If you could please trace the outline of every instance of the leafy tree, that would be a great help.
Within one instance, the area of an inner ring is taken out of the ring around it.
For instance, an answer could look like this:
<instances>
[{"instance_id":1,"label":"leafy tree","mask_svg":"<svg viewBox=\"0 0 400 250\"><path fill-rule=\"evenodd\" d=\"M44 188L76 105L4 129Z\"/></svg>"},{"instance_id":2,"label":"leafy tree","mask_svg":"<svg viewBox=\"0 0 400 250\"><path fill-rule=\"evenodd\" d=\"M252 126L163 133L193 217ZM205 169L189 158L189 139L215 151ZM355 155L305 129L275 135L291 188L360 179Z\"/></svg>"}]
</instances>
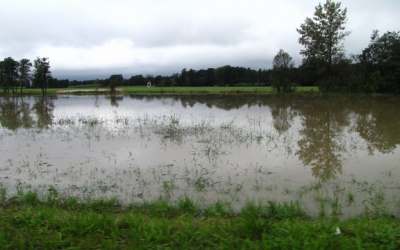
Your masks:
<instances>
[{"instance_id":1,"label":"leafy tree","mask_svg":"<svg viewBox=\"0 0 400 250\"><path fill-rule=\"evenodd\" d=\"M215 77L218 84L219 85L232 85L235 78L234 75L234 68L229 65L225 65L225 66L215 69Z\"/></svg>"},{"instance_id":2,"label":"leafy tree","mask_svg":"<svg viewBox=\"0 0 400 250\"><path fill-rule=\"evenodd\" d=\"M215 72L214 68L209 68L206 70L205 77L205 85L208 86L213 86L215 82L215 75L214 70Z\"/></svg>"},{"instance_id":3,"label":"leafy tree","mask_svg":"<svg viewBox=\"0 0 400 250\"><path fill-rule=\"evenodd\" d=\"M202 69L201 69L197 71L195 71L194 81L194 85L196 86L205 86L206 76L206 70Z\"/></svg>"},{"instance_id":4,"label":"leafy tree","mask_svg":"<svg viewBox=\"0 0 400 250\"><path fill-rule=\"evenodd\" d=\"M187 72L187 71L186 68L182 69L181 73L178 79L178 81L179 85L184 86L186 86Z\"/></svg>"},{"instance_id":5,"label":"leafy tree","mask_svg":"<svg viewBox=\"0 0 400 250\"><path fill-rule=\"evenodd\" d=\"M138 75L136 75L131 77L128 81L130 86L142 86L146 85L146 81L142 74Z\"/></svg>"},{"instance_id":6,"label":"leafy tree","mask_svg":"<svg viewBox=\"0 0 400 250\"><path fill-rule=\"evenodd\" d=\"M49 58L42 57L44 58L38 58L34 61L33 82L33 87L41 88L43 94L46 94L49 82L51 78L50 63L48 59Z\"/></svg>"},{"instance_id":7,"label":"leafy tree","mask_svg":"<svg viewBox=\"0 0 400 250\"><path fill-rule=\"evenodd\" d=\"M188 81L188 83L187 81L188 86L192 86L195 85L195 77L196 71L192 69L190 69L187 73Z\"/></svg>"},{"instance_id":8,"label":"leafy tree","mask_svg":"<svg viewBox=\"0 0 400 250\"><path fill-rule=\"evenodd\" d=\"M324 65L324 61L322 59L318 58L306 58L299 67L298 78L299 84L303 86L316 86L321 80L323 76L324 70L321 65Z\"/></svg>"},{"instance_id":9,"label":"leafy tree","mask_svg":"<svg viewBox=\"0 0 400 250\"><path fill-rule=\"evenodd\" d=\"M20 90L21 94L22 92L23 87L25 87L29 86L31 69L32 65L32 64L29 59L21 59L19 62L19 69L18 67L19 73L19 80Z\"/></svg>"},{"instance_id":10,"label":"leafy tree","mask_svg":"<svg viewBox=\"0 0 400 250\"><path fill-rule=\"evenodd\" d=\"M170 85L172 87L178 86L177 85L179 81L179 74L177 73L173 73L175 74L171 74L173 75L169 77Z\"/></svg>"},{"instance_id":11,"label":"leafy tree","mask_svg":"<svg viewBox=\"0 0 400 250\"><path fill-rule=\"evenodd\" d=\"M334 89L331 90L333 90L341 92L349 92L350 90L349 86L351 83L352 65L352 61L343 53L338 53L333 59L332 63L331 76L331 82L335 83L334 84Z\"/></svg>"},{"instance_id":12,"label":"leafy tree","mask_svg":"<svg viewBox=\"0 0 400 250\"><path fill-rule=\"evenodd\" d=\"M109 79L109 87L111 92L115 92L116 85L117 86L121 86L124 79L123 78L122 74L113 74L115 75L111 75Z\"/></svg>"},{"instance_id":13,"label":"leafy tree","mask_svg":"<svg viewBox=\"0 0 400 250\"><path fill-rule=\"evenodd\" d=\"M272 72L272 69L268 69L266 70L261 70L261 72L259 72L260 76L260 83L265 86L270 85L270 81Z\"/></svg>"},{"instance_id":14,"label":"leafy tree","mask_svg":"<svg viewBox=\"0 0 400 250\"><path fill-rule=\"evenodd\" d=\"M2 61L0 61L0 87L4 88L3 89L3 92L5 92L4 84L5 82L4 64L4 62Z\"/></svg>"},{"instance_id":15,"label":"leafy tree","mask_svg":"<svg viewBox=\"0 0 400 250\"><path fill-rule=\"evenodd\" d=\"M164 88L164 77L160 75L157 75L154 79L154 86L158 86L162 88L163 86Z\"/></svg>"},{"instance_id":16,"label":"leafy tree","mask_svg":"<svg viewBox=\"0 0 400 250\"><path fill-rule=\"evenodd\" d=\"M393 93L400 94L400 32L387 32L381 37L376 29L371 36L371 41L368 47L363 50L362 54L357 57L362 77L361 82L363 91L374 91L384 93Z\"/></svg>"},{"instance_id":17,"label":"leafy tree","mask_svg":"<svg viewBox=\"0 0 400 250\"><path fill-rule=\"evenodd\" d=\"M279 92L284 91L282 92L287 92L292 91L292 76L294 66L294 62L292 58L288 53L281 49L280 50L274 58L273 61L273 73L271 77L271 85Z\"/></svg>"},{"instance_id":18,"label":"leafy tree","mask_svg":"<svg viewBox=\"0 0 400 250\"><path fill-rule=\"evenodd\" d=\"M7 58L6 58L2 61L0 66L1 74L0 79L1 77L1 82L3 89L4 93L8 93L10 89L11 89L14 94L17 90L18 84L18 70L19 62L10 57L9 57Z\"/></svg>"},{"instance_id":19,"label":"leafy tree","mask_svg":"<svg viewBox=\"0 0 400 250\"><path fill-rule=\"evenodd\" d=\"M322 59L323 65L321 65L329 83L322 87L322 91L329 91L332 83L331 74L331 70L334 57L344 51L343 44L341 43L350 33L345 31L344 25L347 20L347 8L341 10L341 2L337 3L327 0L325 4L316 6L313 19L307 18L297 31L300 34L299 43L305 47L300 53L307 58L305 60L317 58Z\"/></svg>"}]
</instances>

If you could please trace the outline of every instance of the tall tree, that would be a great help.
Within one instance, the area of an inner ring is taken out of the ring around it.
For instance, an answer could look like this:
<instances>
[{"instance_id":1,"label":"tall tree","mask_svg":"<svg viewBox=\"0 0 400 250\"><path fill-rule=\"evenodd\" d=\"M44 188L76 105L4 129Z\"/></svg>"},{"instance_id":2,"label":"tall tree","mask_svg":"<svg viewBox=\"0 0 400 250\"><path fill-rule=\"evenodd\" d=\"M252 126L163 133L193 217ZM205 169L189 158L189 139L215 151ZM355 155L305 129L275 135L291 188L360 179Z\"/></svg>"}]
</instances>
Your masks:
<instances>
[{"instance_id":1,"label":"tall tree","mask_svg":"<svg viewBox=\"0 0 400 250\"><path fill-rule=\"evenodd\" d=\"M123 78L122 74L113 74L115 75L111 75L109 79L109 87L111 92L115 92L115 90L117 86L121 86L124 79Z\"/></svg>"},{"instance_id":2,"label":"tall tree","mask_svg":"<svg viewBox=\"0 0 400 250\"><path fill-rule=\"evenodd\" d=\"M46 95L49 80L51 79L50 63L48 59L48 58L43 57L42 59L38 57L34 62L33 82L33 86L35 87L39 87L42 89L42 93Z\"/></svg>"},{"instance_id":3,"label":"tall tree","mask_svg":"<svg viewBox=\"0 0 400 250\"><path fill-rule=\"evenodd\" d=\"M205 79L205 85L208 86L213 86L215 83L215 69L213 68L209 68L206 70Z\"/></svg>"},{"instance_id":4,"label":"tall tree","mask_svg":"<svg viewBox=\"0 0 400 250\"><path fill-rule=\"evenodd\" d=\"M4 61L0 61L0 87L3 88L3 92L6 92L4 85L5 84L5 80L4 65Z\"/></svg>"},{"instance_id":5,"label":"tall tree","mask_svg":"<svg viewBox=\"0 0 400 250\"><path fill-rule=\"evenodd\" d=\"M337 3L327 0L325 4L316 6L313 19L307 18L297 31L300 34L299 43L305 47L300 53L308 59L321 58L325 65L322 65L325 69L328 82L331 82L331 71L333 58L338 54L344 51L344 48L341 42L351 33L346 31L344 26L347 20L347 8L341 9L341 2ZM330 91L330 86L329 84L324 86L324 91Z\"/></svg>"},{"instance_id":6,"label":"tall tree","mask_svg":"<svg viewBox=\"0 0 400 250\"><path fill-rule=\"evenodd\" d=\"M21 94L22 92L23 87L29 86L30 76L32 64L29 59L21 59L19 62L19 69L18 67L19 73L19 80L20 90Z\"/></svg>"},{"instance_id":7,"label":"tall tree","mask_svg":"<svg viewBox=\"0 0 400 250\"><path fill-rule=\"evenodd\" d=\"M292 91L292 73L294 66L294 62L292 58L288 53L281 49L280 50L274 58L273 61L273 71L271 77L271 85L279 92L284 91L282 92L287 92Z\"/></svg>"},{"instance_id":8,"label":"tall tree","mask_svg":"<svg viewBox=\"0 0 400 250\"><path fill-rule=\"evenodd\" d=\"M8 93L10 89L11 89L13 93L15 93L17 89L18 83L18 70L19 62L10 57L3 59L1 66L1 76L3 91L7 93Z\"/></svg>"},{"instance_id":9,"label":"tall tree","mask_svg":"<svg viewBox=\"0 0 400 250\"><path fill-rule=\"evenodd\" d=\"M364 77L362 84L362 86L368 86L377 92L386 93L393 93L400 94L400 32L387 32L383 35L381 37L376 29L371 36L371 41L368 47L363 50L362 54L358 56L359 67Z\"/></svg>"},{"instance_id":10,"label":"tall tree","mask_svg":"<svg viewBox=\"0 0 400 250\"><path fill-rule=\"evenodd\" d=\"M224 65L226 66L220 67L215 69L215 76L217 84L222 86L227 85L233 85L233 82L235 78L233 72L234 74L234 70L233 67L229 65Z\"/></svg>"}]
</instances>

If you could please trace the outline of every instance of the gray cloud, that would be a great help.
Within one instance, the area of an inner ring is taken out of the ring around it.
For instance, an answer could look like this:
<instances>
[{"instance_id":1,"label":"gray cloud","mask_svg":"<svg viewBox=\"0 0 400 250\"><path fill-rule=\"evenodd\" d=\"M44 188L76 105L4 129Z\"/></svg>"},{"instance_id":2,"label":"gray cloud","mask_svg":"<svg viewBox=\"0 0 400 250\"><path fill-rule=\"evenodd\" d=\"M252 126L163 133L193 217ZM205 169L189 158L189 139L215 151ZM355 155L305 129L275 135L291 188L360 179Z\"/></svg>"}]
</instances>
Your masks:
<instances>
[{"instance_id":1,"label":"gray cloud","mask_svg":"<svg viewBox=\"0 0 400 250\"><path fill-rule=\"evenodd\" d=\"M302 47L298 44L298 35L296 30L305 19L313 16L314 8L321 0L302 0L268 1L262 0L246 1L232 0L206 0L202 1L186 0L147 1L63 0L56 1L36 0L14 0L0 3L2 28L0 32L0 58L11 56L16 59L27 58L33 60L38 56L50 58L53 74L57 77L89 77L119 73L128 75L137 74L168 74L180 72L182 68L197 69L227 65L255 68L271 68L272 58L282 48L289 53L299 66L303 58L299 54ZM387 31L399 30L400 17L397 13L400 8L400 1L396 0L342 0L342 7L348 9L348 21L345 27L352 32L344 43L348 54L360 53L368 44L373 29L378 29L383 33Z\"/></svg>"}]
</instances>

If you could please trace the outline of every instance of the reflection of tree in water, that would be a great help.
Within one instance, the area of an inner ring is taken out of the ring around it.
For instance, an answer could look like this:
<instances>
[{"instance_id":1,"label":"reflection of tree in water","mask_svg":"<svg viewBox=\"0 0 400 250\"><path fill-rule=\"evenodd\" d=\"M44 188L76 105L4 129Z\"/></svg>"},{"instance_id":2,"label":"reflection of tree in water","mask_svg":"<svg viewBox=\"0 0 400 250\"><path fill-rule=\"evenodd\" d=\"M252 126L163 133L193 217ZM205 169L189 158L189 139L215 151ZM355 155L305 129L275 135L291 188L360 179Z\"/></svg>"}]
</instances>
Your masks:
<instances>
[{"instance_id":1,"label":"reflection of tree in water","mask_svg":"<svg viewBox=\"0 0 400 250\"><path fill-rule=\"evenodd\" d=\"M108 96L105 98L110 100L110 105L114 107L118 107L119 105L118 101L122 101L123 100L123 96L112 95Z\"/></svg>"},{"instance_id":2,"label":"reflection of tree in water","mask_svg":"<svg viewBox=\"0 0 400 250\"><path fill-rule=\"evenodd\" d=\"M98 108L100 107L99 100L99 95L95 95L94 100L94 105L97 109Z\"/></svg>"},{"instance_id":3,"label":"reflection of tree in water","mask_svg":"<svg viewBox=\"0 0 400 250\"><path fill-rule=\"evenodd\" d=\"M36 122L36 126L39 128L47 128L52 124L53 116L53 112L55 107L53 98L51 97L45 96L41 96L39 97L35 97L35 102L32 108L33 111L35 111L37 118Z\"/></svg>"},{"instance_id":4,"label":"reflection of tree in water","mask_svg":"<svg viewBox=\"0 0 400 250\"><path fill-rule=\"evenodd\" d=\"M377 150L381 153L391 153L400 143L400 117L398 116L399 100L395 98L391 99L388 97L375 97L372 101L371 98L361 100L357 103L356 108L353 129L359 133L359 134L368 144L367 148L370 155L373 155L375 150ZM386 99L384 101L380 98Z\"/></svg>"},{"instance_id":5,"label":"reflection of tree in water","mask_svg":"<svg viewBox=\"0 0 400 250\"><path fill-rule=\"evenodd\" d=\"M4 99L0 104L0 123L2 126L12 130L18 129L20 127L29 128L33 126L33 120L30 113L30 104L24 101L22 97L13 97Z\"/></svg>"},{"instance_id":6,"label":"reflection of tree in water","mask_svg":"<svg viewBox=\"0 0 400 250\"><path fill-rule=\"evenodd\" d=\"M285 95L279 96L281 95L279 95L269 101L269 105L271 110L271 114L273 118L273 125L279 134L281 134L289 130L296 114L296 110L294 108L293 102L293 98L285 98L289 96Z\"/></svg>"},{"instance_id":7,"label":"reflection of tree in water","mask_svg":"<svg viewBox=\"0 0 400 250\"><path fill-rule=\"evenodd\" d=\"M196 104L203 104L210 108L216 107L214 108L222 109L227 111L235 109L239 109L245 107L245 106L249 107L256 106L266 106L266 100L265 96L249 95L195 95L193 96L187 95L185 96L181 96L180 99L182 107L186 108L187 106L192 107Z\"/></svg>"},{"instance_id":8,"label":"reflection of tree in water","mask_svg":"<svg viewBox=\"0 0 400 250\"><path fill-rule=\"evenodd\" d=\"M210 94L206 95L189 95L171 96L167 97L163 96L144 96L130 95L129 97L132 99L147 101L149 102L166 98L169 99L173 99L173 103L180 102L183 108L193 107L197 104L203 104L209 108L216 108L226 110L239 109L245 106L249 107L256 106L267 106L267 98L265 98L265 95L217 95Z\"/></svg>"},{"instance_id":9,"label":"reflection of tree in water","mask_svg":"<svg viewBox=\"0 0 400 250\"><path fill-rule=\"evenodd\" d=\"M299 106L301 110L303 128L299 131L303 138L298 141L299 150L295 153L303 163L312 167L312 175L322 181L326 181L337 178L337 175L342 173L342 167L343 157L342 153L346 153L346 142L343 136L344 127L349 125L347 114L342 102L332 102L320 100L317 103L310 100Z\"/></svg>"},{"instance_id":10,"label":"reflection of tree in water","mask_svg":"<svg viewBox=\"0 0 400 250\"><path fill-rule=\"evenodd\" d=\"M26 102L22 101L22 102L20 105L21 115L22 127L25 128L29 128L33 126L34 122L34 121L31 115L31 111L30 104Z\"/></svg>"}]
</instances>

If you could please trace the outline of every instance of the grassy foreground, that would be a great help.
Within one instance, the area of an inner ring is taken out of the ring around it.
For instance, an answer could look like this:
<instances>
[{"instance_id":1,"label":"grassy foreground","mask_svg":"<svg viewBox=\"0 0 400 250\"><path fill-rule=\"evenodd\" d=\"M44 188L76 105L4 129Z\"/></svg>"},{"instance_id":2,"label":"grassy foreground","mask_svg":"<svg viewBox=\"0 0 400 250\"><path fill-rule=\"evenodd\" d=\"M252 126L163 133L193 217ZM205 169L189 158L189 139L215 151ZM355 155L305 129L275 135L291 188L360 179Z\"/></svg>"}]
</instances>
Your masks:
<instances>
[{"instance_id":1,"label":"grassy foreground","mask_svg":"<svg viewBox=\"0 0 400 250\"><path fill-rule=\"evenodd\" d=\"M238 213L233 213L229 207L220 202L200 210L189 198L183 198L173 206L164 200L136 205L121 206L116 199L100 200L88 200L81 202L75 198L59 200L50 194L45 200L40 200L35 192L29 191L19 196L0 202L0 245L2 249L400 249L400 220L392 218L354 218L345 220L331 219L309 219L297 203L279 204L270 200L265 205L249 203Z\"/></svg>"}]
</instances>

